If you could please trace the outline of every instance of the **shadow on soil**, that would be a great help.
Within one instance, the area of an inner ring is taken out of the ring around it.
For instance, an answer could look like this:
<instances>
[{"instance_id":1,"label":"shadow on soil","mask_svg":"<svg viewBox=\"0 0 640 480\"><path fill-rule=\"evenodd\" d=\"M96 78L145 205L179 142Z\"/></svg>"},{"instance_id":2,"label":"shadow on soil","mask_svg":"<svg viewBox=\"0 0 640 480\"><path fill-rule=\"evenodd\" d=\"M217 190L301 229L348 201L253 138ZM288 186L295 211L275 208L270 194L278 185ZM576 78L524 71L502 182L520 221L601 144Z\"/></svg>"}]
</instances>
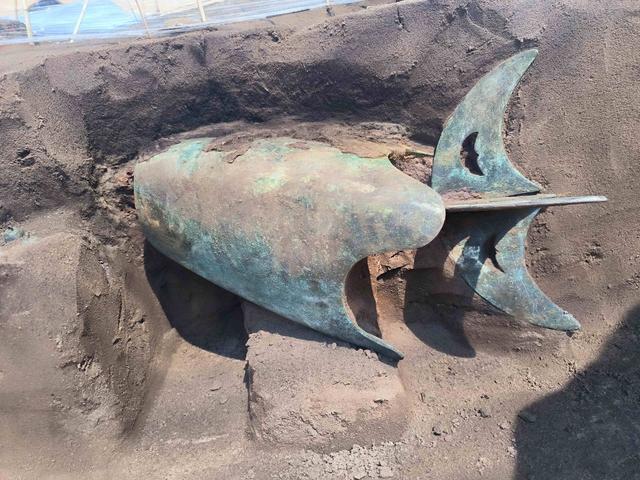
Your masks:
<instances>
[{"instance_id":1,"label":"shadow on soil","mask_svg":"<svg viewBox=\"0 0 640 480\"><path fill-rule=\"evenodd\" d=\"M248 337L245 327L241 298L219 287L181 266L159 252L145 241L144 255L145 274L170 324L183 339L195 346L214 353L232 358L246 359L246 344ZM363 280L369 278L366 262L359 262L348 276L346 289L349 297L349 305L361 327L374 334L379 334L376 311L370 284ZM347 344L274 314L269 314L264 317L272 320L261 322L260 329L274 333L326 344L332 343ZM391 364L396 362L380 355L381 361Z\"/></svg>"},{"instance_id":2,"label":"shadow on soil","mask_svg":"<svg viewBox=\"0 0 640 480\"><path fill-rule=\"evenodd\" d=\"M476 352L468 338L464 328L465 318L470 312L473 292L457 277L446 279L443 275L448 252L437 238L430 244L417 250L415 258L415 269L406 272L406 288L404 310L404 321L413 334L423 342L436 350L449 355L466 358L476 357Z\"/></svg>"},{"instance_id":3,"label":"shadow on soil","mask_svg":"<svg viewBox=\"0 0 640 480\"><path fill-rule=\"evenodd\" d=\"M244 327L241 306L241 298L213 284L181 266L155 250L149 243L145 241L144 257L145 272L155 294L158 299L171 326L176 329L180 336L193 345L208 351L231 358L244 359L246 355L246 345L247 335Z\"/></svg>"},{"instance_id":4,"label":"shadow on soil","mask_svg":"<svg viewBox=\"0 0 640 480\"><path fill-rule=\"evenodd\" d=\"M526 410L529 414L521 415L530 421L520 419L515 435L518 453L515 480L542 480L551 479L574 480L628 480L640 477L640 304L628 312L621 325L605 346L599 359L583 371L576 373L574 380L563 390L529 406Z\"/></svg>"}]
</instances>

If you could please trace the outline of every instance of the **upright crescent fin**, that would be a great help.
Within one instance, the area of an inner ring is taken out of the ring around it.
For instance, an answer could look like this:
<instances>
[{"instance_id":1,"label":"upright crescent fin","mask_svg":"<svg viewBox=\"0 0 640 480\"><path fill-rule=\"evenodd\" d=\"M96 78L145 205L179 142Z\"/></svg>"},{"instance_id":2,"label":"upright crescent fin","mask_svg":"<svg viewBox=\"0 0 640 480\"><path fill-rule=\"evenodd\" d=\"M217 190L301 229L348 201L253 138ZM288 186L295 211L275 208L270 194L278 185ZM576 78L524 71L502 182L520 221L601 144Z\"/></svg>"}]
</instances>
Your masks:
<instances>
[{"instance_id":1,"label":"upright crescent fin","mask_svg":"<svg viewBox=\"0 0 640 480\"><path fill-rule=\"evenodd\" d=\"M486 197L513 195L540 192L540 186L522 175L509 161L503 142L504 114L510 98L520 79L538 54L537 49L530 49L517 54L501 63L476 83L446 122L435 152L432 176L432 187L440 194L455 191L472 191ZM465 166L466 155L470 155L472 164Z\"/></svg>"},{"instance_id":2,"label":"upright crescent fin","mask_svg":"<svg viewBox=\"0 0 640 480\"><path fill-rule=\"evenodd\" d=\"M528 179L513 166L509 160L502 140L505 111L510 98L520 79L538 54L537 50L531 49L517 54L499 64L471 89L446 122L435 152L432 175L432 187L445 198L445 205L448 213L445 228L440 237L456 266L455 274L463 279L477 294L499 310L535 325L561 330L575 330L581 326L574 317L552 302L541 290L527 271L525 261L527 231L540 209L545 206L607 201L605 197L597 196L564 197L551 194L539 194L541 187Z\"/></svg>"}]
</instances>

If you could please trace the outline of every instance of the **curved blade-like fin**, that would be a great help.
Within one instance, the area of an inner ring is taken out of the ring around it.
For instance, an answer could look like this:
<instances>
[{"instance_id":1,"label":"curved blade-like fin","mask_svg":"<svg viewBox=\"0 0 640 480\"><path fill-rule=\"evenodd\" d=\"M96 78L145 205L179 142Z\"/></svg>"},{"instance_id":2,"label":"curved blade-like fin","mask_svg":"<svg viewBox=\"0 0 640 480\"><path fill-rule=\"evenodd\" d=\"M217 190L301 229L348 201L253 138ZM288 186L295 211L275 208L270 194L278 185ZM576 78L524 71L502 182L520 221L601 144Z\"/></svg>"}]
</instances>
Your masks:
<instances>
[{"instance_id":1,"label":"curved blade-like fin","mask_svg":"<svg viewBox=\"0 0 640 480\"><path fill-rule=\"evenodd\" d=\"M467 213L459 214L449 220L450 224L442 236L444 242L456 264L456 275L461 276L472 289L493 306L506 313L535 325L558 330L575 330L581 327L574 317L552 302L540 289L528 273L525 263L525 247L528 229L540 208L524 208L497 212Z\"/></svg>"},{"instance_id":2,"label":"curved blade-like fin","mask_svg":"<svg viewBox=\"0 0 640 480\"><path fill-rule=\"evenodd\" d=\"M540 186L523 176L509 161L503 142L504 114L511 95L522 76L537 55L537 49L530 49L517 54L501 63L476 83L446 122L435 153L432 177L432 187L441 194L456 191L469 191L479 193L484 197L503 196L539 192Z\"/></svg>"}]
</instances>

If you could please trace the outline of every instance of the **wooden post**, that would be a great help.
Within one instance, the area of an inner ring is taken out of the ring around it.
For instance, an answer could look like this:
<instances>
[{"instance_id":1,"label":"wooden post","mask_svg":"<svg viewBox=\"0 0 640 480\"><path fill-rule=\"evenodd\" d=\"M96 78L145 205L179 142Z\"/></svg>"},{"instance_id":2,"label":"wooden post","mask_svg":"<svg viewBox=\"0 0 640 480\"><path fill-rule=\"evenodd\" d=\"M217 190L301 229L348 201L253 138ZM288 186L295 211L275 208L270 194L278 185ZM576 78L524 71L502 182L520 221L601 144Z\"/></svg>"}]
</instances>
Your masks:
<instances>
[{"instance_id":1,"label":"wooden post","mask_svg":"<svg viewBox=\"0 0 640 480\"><path fill-rule=\"evenodd\" d=\"M22 7L24 11L25 20L25 24L27 32L28 38L32 40L33 34L33 32L30 19L29 12L27 5L26 0L22 0Z\"/></svg>"},{"instance_id":2,"label":"wooden post","mask_svg":"<svg viewBox=\"0 0 640 480\"><path fill-rule=\"evenodd\" d=\"M202 0L196 0L196 1L202 22L206 22L206 17L202 2Z\"/></svg>"},{"instance_id":3,"label":"wooden post","mask_svg":"<svg viewBox=\"0 0 640 480\"><path fill-rule=\"evenodd\" d=\"M140 0L135 0L136 5L143 22L147 35L149 38L151 37L148 25L145 14L139 1Z\"/></svg>"},{"instance_id":4,"label":"wooden post","mask_svg":"<svg viewBox=\"0 0 640 480\"><path fill-rule=\"evenodd\" d=\"M89 0L84 0L80 14L78 18L71 37L70 42L72 44L74 40L79 31L80 27L81 24L86 13L86 11L88 6Z\"/></svg>"},{"instance_id":5,"label":"wooden post","mask_svg":"<svg viewBox=\"0 0 640 480\"><path fill-rule=\"evenodd\" d=\"M18 1L19 0L14 0L14 4L15 18L16 21L19 21Z\"/></svg>"}]
</instances>

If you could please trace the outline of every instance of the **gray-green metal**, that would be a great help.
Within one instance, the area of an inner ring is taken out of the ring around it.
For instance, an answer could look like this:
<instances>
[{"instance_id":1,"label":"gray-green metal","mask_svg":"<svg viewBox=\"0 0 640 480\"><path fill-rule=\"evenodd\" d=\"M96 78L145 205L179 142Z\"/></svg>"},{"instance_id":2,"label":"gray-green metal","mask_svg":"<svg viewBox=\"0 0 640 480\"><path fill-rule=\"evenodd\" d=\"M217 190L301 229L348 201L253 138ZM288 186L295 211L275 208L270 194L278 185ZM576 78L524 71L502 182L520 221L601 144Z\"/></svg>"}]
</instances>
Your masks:
<instances>
[{"instance_id":1,"label":"gray-green metal","mask_svg":"<svg viewBox=\"0 0 640 480\"><path fill-rule=\"evenodd\" d=\"M599 196L567 197L536 193L541 189L510 165L502 140L503 116L509 97L537 53L529 49L501 63L472 89L447 122L435 153L432 182L435 191L398 171L385 157L365 159L322 143L283 138L257 140L230 153L209 149L210 138L192 139L176 145L135 167L135 198L138 215L148 240L160 251L201 276L253 302L311 328L397 359L403 355L392 346L358 327L347 305L344 292L346 275L358 260L376 253L421 247L436 237L442 227L446 210L452 213L441 237L456 265L456 272L483 298L503 312L547 328L569 330L580 328L577 320L556 305L540 290L526 270L524 258L527 230L541 206L605 201ZM447 200L446 207L439 194L461 191L480 197L469 200ZM461 154L472 137L476 164L466 167Z\"/></svg>"},{"instance_id":2,"label":"gray-green metal","mask_svg":"<svg viewBox=\"0 0 640 480\"><path fill-rule=\"evenodd\" d=\"M603 196L560 196L553 194L540 194L536 195L530 195L510 197L500 197L484 199L484 198L468 200L449 200L445 201L445 205L447 212L461 212L484 211L523 208L541 207L606 202L607 198Z\"/></svg>"},{"instance_id":3,"label":"gray-green metal","mask_svg":"<svg viewBox=\"0 0 640 480\"><path fill-rule=\"evenodd\" d=\"M483 298L498 309L517 318L542 327L561 330L575 330L581 327L574 317L551 301L540 289L528 273L525 263L525 249L528 230L539 208L522 208L504 211L494 211L482 213L461 213L449 218L442 239L449 250L449 255L456 263L456 273Z\"/></svg>"},{"instance_id":4,"label":"gray-green metal","mask_svg":"<svg viewBox=\"0 0 640 480\"><path fill-rule=\"evenodd\" d=\"M383 340L364 331L356 323L345 301L344 285L347 274L357 261L369 255L386 251L416 248L427 244L438 234L444 221L445 212L442 200L432 189L397 170L386 157L365 159L318 142L303 142L289 138L258 140L238 151L237 158L227 152L208 151L209 138L184 141L138 165L135 170L135 199L137 212L147 239L161 252L210 281L272 311L324 333L397 359L403 355Z\"/></svg>"},{"instance_id":5,"label":"gray-green metal","mask_svg":"<svg viewBox=\"0 0 640 480\"><path fill-rule=\"evenodd\" d=\"M502 139L504 124L504 113L512 93L518 84L520 79L537 55L537 50L531 49L517 54L501 63L479 80L456 108L446 123L436 148L432 176L432 186L440 195L449 192L466 190L482 194L483 197L496 197L539 192L540 186L523 176L509 161ZM473 147L477 155L477 165L480 171L473 172L465 166L461 158L462 145L472 134L477 134Z\"/></svg>"},{"instance_id":6,"label":"gray-green metal","mask_svg":"<svg viewBox=\"0 0 640 480\"><path fill-rule=\"evenodd\" d=\"M504 113L510 97L520 79L537 55L537 50L533 49L518 54L499 64L476 84L457 107L446 123L434 156L432 187L442 195L454 192L464 192L479 197L468 200L456 200L450 194L445 208L450 215L442 239L456 265L456 271L476 293L499 310L536 325L554 329L574 330L580 327L575 318L552 302L540 289L526 271L525 248L528 228L541 207L547 206L607 201L603 196L562 197L551 194L538 194L540 187L522 175L509 161L502 139ZM474 164L465 164L465 155L474 155ZM457 212L479 212L474 214Z\"/></svg>"}]
</instances>

